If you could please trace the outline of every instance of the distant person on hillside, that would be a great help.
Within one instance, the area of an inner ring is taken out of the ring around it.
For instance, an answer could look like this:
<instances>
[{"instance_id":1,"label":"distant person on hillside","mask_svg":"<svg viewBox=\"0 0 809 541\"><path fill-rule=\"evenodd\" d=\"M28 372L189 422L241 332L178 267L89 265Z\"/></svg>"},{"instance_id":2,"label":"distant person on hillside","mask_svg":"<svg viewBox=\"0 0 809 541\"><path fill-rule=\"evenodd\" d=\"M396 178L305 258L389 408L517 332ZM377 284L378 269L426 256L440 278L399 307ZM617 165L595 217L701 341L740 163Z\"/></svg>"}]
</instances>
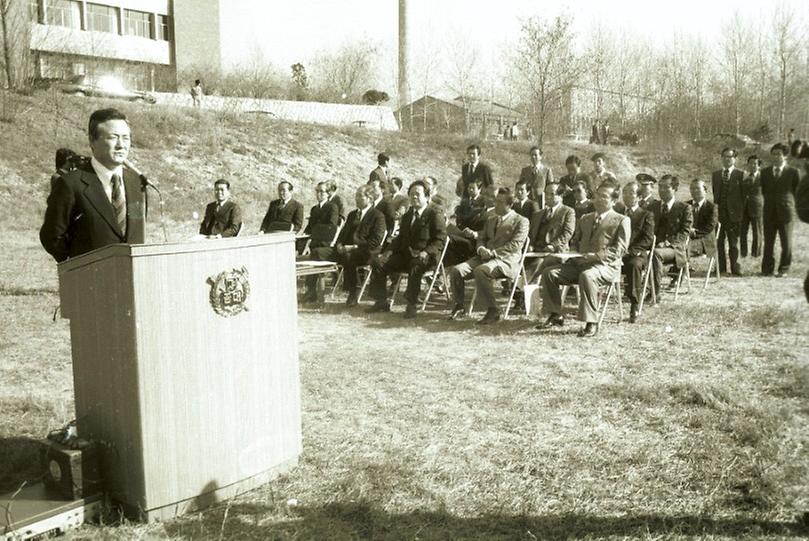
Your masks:
<instances>
[{"instance_id":1,"label":"distant person on hillside","mask_svg":"<svg viewBox=\"0 0 809 541\"><path fill-rule=\"evenodd\" d=\"M478 145L474 144L467 147L466 152L468 161L462 165L461 177L456 184L456 196L463 197L466 192L466 187L471 180L476 178L480 179L484 191L492 191L494 182L491 169L488 164L481 161L481 150Z\"/></svg>"},{"instance_id":2,"label":"distant person on hillside","mask_svg":"<svg viewBox=\"0 0 809 541\"><path fill-rule=\"evenodd\" d=\"M552 183L554 180L552 169L548 166L542 163L542 150L537 146L533 146L529 151L531 165L522 168L519 179L526 182L529 188L529 197L538 202L540 208L544 208L544 188L547 183Z\"/></svg>"},{"instance_id":3,"label":"distant person on hillside","mask_svg":"<svg viewBox=\"0 0 809 541\"><path fill-rule=\"evenodd\" d=\"M294 187L289 181L283 181L279 183L277 190L279 198L271 202L260 227L260 233L267 233L275 231L288 231L292 230L296 233L300 232L303 226L304 216L304 209L302 204L293 198Z\"/></svg>"},{"instance_id":4,"label":"distant person on hillside","mask_svg":"<svg viewBox=\"0 0 809 541\"><path fill-rule=\"evenodd\" d=\"M600 120L597 118L592 126L590 139L589 144L601 144L601 139L600 141L601 131Z\"/></svg>"},{"instance_id":5,"label":"distant person on hillside","mask_svg":"<svg viewBox=\"0 0 809 541\"><path fill-rule=\"evenodd\" d=\"M512 124L510 131L510 139L513 140L518 140L520 137L520 129L517 122L515 120Z\"/></svg>"},{"instance_id":6,"label":"distant person on hillside","mask_svg":"<svg viewBox=\"0 0 809 541\"><path fill-rule=\"evenodd\" d=\"M139 244L145 242L146 199L145 192L141 190L141 180L129 169L123 167L129 153L131 137L130 127L125 115L116 109L101 109L92 113L89 120L88 132L92 158L75 169L55 179L47 203L43 225L40 230L40 240L44 248L58 262L68 259L107 245L120 243Z\"/></svg>"},{"instance_id":7,"label":"distant person on hillside","mask_svg":"<svg viewBox=\"0 0 809 541\"><path fill-rule=\"evenodd\" d=\"M384 153L379 153L377 157L378 166L369 173L369 182L377 180L381 182L386 188L388 183L389 175L390 157Z\"/></svg>"},{"instance_id":8,"label":"distant person on hillside","mask_svg":"<svg viewBox=\"0 0 809 541\"><path fill-rule=\"evenodd\" d=\"M792 257L791 249L792 244L793 215L795 211L795 194L799 180L799 172L794 168L787 164L786 157L789 151L785 145L778 143L771 148L772 166L761 170L761 182L764 199L763 216L764 242L762 262L762 275L771 276L775 269L774 250L776 234L780 239L781 251L777 276L784 277L788 275Z\"/></svg>"},{"instance_id":9,"label":"distant person on hillside","mask_svg":"<svg viewBox=\"0 0 809 541\"><path fill-rule=\"evenodd\" d=\"M203 94L203 90L200 79L196 79L194 85L191 87L190 92L192 99L194 107L201 107L202 98Z\"/></svg>"},{"instance_id":10,"label":"distant person on hillside","mask_svg":"<svg viewBox=\"0 0 809 541\"><path fill-rule=\"evenodd\" d=\"M198 233L208 238L236 237L242 228L242 215L240 207L230 199L230 182L224 179L217 179L214 184L214 201L206 206L204 217Z\"/></svg>"},{"instance_id":11,"label":"distant person on hillside","mask_svg":"<svg viewBox=\"0 0 809 541\"><path fill-rule=\"evenodd\" d=\"M77 156L74 151L68 148L59 148L55 154L55 171L51 177L50 181L51 189L53 189L56 179L73 170L76 168L75 159Z\"/></svg>"},{"instance_id":12,"label":"distant person on hillside","mask_svg":"<svg viewBox=\"0 0 809 541\"><path fill-rule=\"evenodd\" d=\"M752 230L752 241L749 254L753 257L760 257L763 232L762 214L763 210L763 198L760 172L762 161L755 155L750 155L747 160L746 176L743 182L743 211L740 235L740 255L746 258L748 254L748 229Z\"/></svg>"},{"instance_id":13,"label":"distant person on hillside","mask_svg":"<svg viewBox=\"0 0 809 541\"><path fill-rule=\"evenodd\" d=\"M788 133L787 139L788 141L788 145L791 146L795 140L796 138L795 133L795 129L791 128Z\"/></svg>"}]
</instances>

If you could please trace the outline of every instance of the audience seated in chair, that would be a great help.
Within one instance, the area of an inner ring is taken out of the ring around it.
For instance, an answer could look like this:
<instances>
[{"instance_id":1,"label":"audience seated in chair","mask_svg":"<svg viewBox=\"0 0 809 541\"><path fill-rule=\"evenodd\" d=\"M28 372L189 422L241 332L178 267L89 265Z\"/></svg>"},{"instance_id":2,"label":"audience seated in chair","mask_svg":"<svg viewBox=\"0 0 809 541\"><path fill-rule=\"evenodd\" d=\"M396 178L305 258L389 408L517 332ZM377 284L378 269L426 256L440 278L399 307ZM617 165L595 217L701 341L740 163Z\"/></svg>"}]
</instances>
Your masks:
<instances>
[{"instance_id":1,"label":"audience seated in chair","mask_svg":"<svg viewBox=\"0 0 809 541\"><path fill-rule=\"evenodd\" d=\"M512 208L520 215L530 220L536 213L540 211L540 204L538 201L529 198L529 193L530 189L528 180L522 179L515 184L515 201ZM546 200L544 204L549 204Z\"/></svg>"},{"instance_id":2,"label":"audience seated in chair","mask_svg":"<svg viewBox=\"0 0 809 541\"><path fill-rule=\"evenodd\" d=\"M565 324L562 309L561 288L565 285L577 284L579 288L579 299L578 318L586 324L578 336L594 336L597 331L599 286L610 284L619 277L622 256L625 253L630 235L630 219L612 210L613 203L612 194L614 187L605 184L597 190L594 201L595 211L584 216L578 221L571 245L579 254L559 261L554 264L548 263L542 275L542 310L549 318L537 328L544 329ZM559 256L550 256L546 259L557 258Z\"/></svg>"},{"instance_id":3,"label":"audience seated in chair","mask_svg":"<svg viewBox=\"0 0 809 541\"><path fill-rule=\"evenodd\" d=\"M370 287L370 293L376 302L368 309L369 313L390 311L390 302L388 298L387 277L393 273L407 273L407 289L405 295L407 303L405 318L414 318L417 313L417 306L422 277L428 269L437 265L446 240L446 226L444 217L428 204L430 192L423 181L414 181L407 190L411 200L411 208L403 215L398 236L383 253L372 261L372 273Z\"/></svg>"},{"instance_id":4,"label":"audience seated in chair","mask_svg":"<svg viewBox=\"0 0 809 541\"><path fill-rule=\"evenodd\" d=\"M480 179L474 179L467 186L467 196L461 200L454 213L454 223L447 224L447 233L450 238L450 242L445 257L445 265L451 266L471 258L475 253L477 237L484 227L487 219L493 208L493 202L487 201L487 197L482 194L482 184Z\"/></svg>"},{"instance_id":5,"label":"audience seated in chair","mask_svg":"<svg viewBox=\"0 0 809 541\"><path fill-rule=\"evenodd\" d=\"M587 187L585 181L578 181L572 190L574 203L572 208L574 208L576 220L578 220L583 216L594 211L594 205L587 195Z\"/></svg>"},{"instance_id":6,"label":"audience seated in chair","mask_svg":"<svg viewBox=\"0 0 809 541\"><path fill-rule=\"evenodd\" d=\"M688 252L690 257L695 257L703 255L710 257L715 255L715 233L718 217L717 206L712 202L706 199L706 190L704 181L695 178L690 185L690 191L693 199L688 202L692 209L693 223L689 233L690 238Z\"/></svg>"},{"instance_id":7,"label":"audience seated in chair","mask_svg":"<svg viewBox=\"0 0 809 541\"><path fill-rule=\"evenodd\" d=\"M208 238L236 237L242 226L242 215L240 206L230 199L230 183L224 179L218 179L214 184L214 193L215 201L206 206L204 217L198 233Z\"/></svg>"},{"instance_id":8,"label":"audience seated in chair","mask_svg":"<svg viewBox=\"0 0 809 541\"><path fill-rule=\"evenodd\" d=\"M691 206L676 200L675 193L679 185L677 177L669 175L664 175L658 185L659 200L655 200L646 208L654 214L656 242L653 272L654 287L656 292L661 295L660 283L664 264L673 264L672 273L676 273L678 269L683 268L686 262L686 247L693 220ZM670 290L676 287L677 279L673 278L669 286Z\"/></svg>"},{"instance_id":9,"label":"audience seated in chair","mask_svg":"<svg viewBox=\"0 0 809 541\"><path fill-rule=\"evenodd\" d=\"M303 232L307 235L312 235L314 228L321 226L329 226L332 232L332 238L340 224L339 212L336 206L329 202L329 194L326 182L321 182L316 185L315 193L317 202L311 209L307 225ZM331 242L322 238L316 239L312 238L308 243L309 250L319 247L328 246ZM306 239L300 239L297 243L298 252L303 254L303 250L307 243Z\"/></svg>"},{"instance_id":10,"label":"audience seated in chair","mask_svg":"<svg viewBox=\"0 0 809 541\"><path fill-rule=\"evenodd\" d=\"M485 316L478 322L486 325L500 320L500 311L495 300L494 280L504 278L515 279L518 272L522 251L529 229L529 221L512 209L513 197L508 188L500 188L495 199L494 213L490 215L476 242L476 255L464 262L449 268L448 273L455 305L450 315L450 319L457 319L463 316L465 310L464 291L464 280L474 275L477 294L482 300L487 310Z\"/></svg>"},{"instance_id":11,"label":"audience seated in chair","mask_svg":"<svg viewBox=\"0 0 809 541\"><path fill-rule=\"evenodd\" d=\"M643 290L643 283L649 252L654 247L652 246L655 230L654 215L639 206L639 185L637 181L631 181L624 186L622 192L625 209L624 213L630 220L630 236L626 254L623 258L623 269L626 275L626 293L630 301L630 322L635 323L639 316L639 305Z\"/></svg>"},{"instance_id":12,"label":"audience seated in chair","mask_svg":"<svg viewBox=\"0 0 809 541\"><path fill-rule=\"evenodd\" d=\"M304 209L301 203L293 199L293 195L294 187L289 181L281 181L278 186L278 190L279 198L270 203L268 210L263 219L260 229L260 233L266 233L277 229L270 224L286 223L291 225L294 232L297 233L301 231L303 225L304 215Z\"/></svg>"}]
</instances>

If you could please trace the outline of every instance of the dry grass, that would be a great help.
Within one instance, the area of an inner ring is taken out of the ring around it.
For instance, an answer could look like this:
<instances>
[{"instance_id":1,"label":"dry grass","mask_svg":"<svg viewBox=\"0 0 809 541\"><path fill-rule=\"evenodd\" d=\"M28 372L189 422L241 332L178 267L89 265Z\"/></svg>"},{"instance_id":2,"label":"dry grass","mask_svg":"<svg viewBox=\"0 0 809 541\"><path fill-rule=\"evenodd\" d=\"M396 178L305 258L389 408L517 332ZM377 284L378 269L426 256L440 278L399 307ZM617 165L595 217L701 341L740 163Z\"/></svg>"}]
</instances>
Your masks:
<instances>
[{"instance_id":1,"label":"dry grass","mask_svg":"<svg viewBox=\"0 0 809 541\"><path fill-rule=\"evenodd\" d=\"M321 311L302 310L299 317L304 443L300 467L277 481L213 509L158 525L139 525L108 517L104 525L83 527L71 537L83 539L542 539L565 538L720 539L739 538L794 539L809 536L796 517L809 509L809 337L809 309L802 298L800 279L809 262L809 233L798 226L794 277L723 279L703 293L698 278L683 299L649 308L638 325L608 323L595 340L579 340L573 334L578 325L540 334L525 317L481 329L470 322L448 322L440 305L409 323L398 313L373 317L332 304ZM155 123L137 153L150 168L167 172L161 180L172 196L168 206L170 228L175 239L195 230L189 213L208 198L208 174L228 169L245 179L237 188L254 217L269 199L269 181L294 174L303 182L333 175L350 186L360 183L376 148L398 148L397 168L413 176L435 170L448 180L457 168L466 141L460 138L417 138L222 117L219 132L209 131L207 113L172 111L169 124L157 126L158 109L131 109L136 125ZM4 256L0 261L0 429L0 490L40 475L30 458L31 440L71 419L73 409L68 324L50 319L57 300L55 268L39 248L36 235L52 144L43 149L28 142L29 155L49 154L36 164L1 152L0 166L14 174L0 178L0 195L12 193L22 215L2 242ZM665 158L646 149L635 149L615 160L623 168L661 163L675 170L699 169L697 157L672 152ZM521 163L525 145L486 145L484 152L508 178ZM153 142L172 135L171 124L193 132L164 151ZM18 192L20 178L30 178L37 166L43 185ZM77 100L63 105L67 117L81 117L89 106ZM548 145L553 166L572 148L565 145ZM742 269L752 275L758 260L745 260ZM3 130L0 149L15 138ZM210 156L208 144L228 145Z\"/></svg>"}]
</instances>

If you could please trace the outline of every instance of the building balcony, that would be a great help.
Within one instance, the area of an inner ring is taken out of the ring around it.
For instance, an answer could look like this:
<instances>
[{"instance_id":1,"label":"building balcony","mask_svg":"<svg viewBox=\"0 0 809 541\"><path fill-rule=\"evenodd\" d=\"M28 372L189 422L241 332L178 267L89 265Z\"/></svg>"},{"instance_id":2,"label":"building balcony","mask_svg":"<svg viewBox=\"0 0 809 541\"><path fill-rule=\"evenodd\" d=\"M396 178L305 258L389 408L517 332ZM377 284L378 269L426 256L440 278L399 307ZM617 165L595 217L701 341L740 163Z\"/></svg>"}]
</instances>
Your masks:
<instances>
[{"instance_id":1,"label":"building balcony","mask_svg":"<svg viewBox=\"0 0 809 541\"><path fill-rule=\"evenodd\" d=\"M38 51L95 57L109 59L167 65L171 65L170 42L129 35L121 35L104 32L85 31L66 27L33 23L31 31L31 49Z\"/></svg>"}]
</instances>

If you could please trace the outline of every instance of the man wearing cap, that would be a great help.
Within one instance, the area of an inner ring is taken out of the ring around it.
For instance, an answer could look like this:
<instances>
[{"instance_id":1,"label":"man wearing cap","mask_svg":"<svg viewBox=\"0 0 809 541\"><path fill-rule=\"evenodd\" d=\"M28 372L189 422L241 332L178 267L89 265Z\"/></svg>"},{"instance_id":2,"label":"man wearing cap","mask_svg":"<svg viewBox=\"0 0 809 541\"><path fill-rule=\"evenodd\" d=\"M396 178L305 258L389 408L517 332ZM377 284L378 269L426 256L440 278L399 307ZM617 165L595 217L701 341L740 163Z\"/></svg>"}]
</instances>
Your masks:
<instances>
[{"instance_id":1,"label":"man wearing cap","mask_svg":"<svg viewBox=\"0 0 809 541\"><path fill-rule=\"evenodd\" d=\"M727 273L727 262L725 248L725 239L727 239L731 274L735 276L740 276L741 272L738 260L738 251L739 233L741 226L743 207L742 185L744 180L744 172L735 167L736 151L731 148L724 148L721 153L722 169L712 172L712 183L713 199L719 210L719 221L722 225L718 240L717 262L720 273Z\"/></svg>"},{"instance_id":2,"label":"man wearing cap","mask_svg":"<svg viewBox=\"0 0 809 541\"><path fill-rule=\"evenodd\" d=\"M594 170L591 176L591 184L589 188L592 194L605 180L611 180L617 184L617 179L615 175L606 169L606 154L599 152L592 155L591 160L594 165Z\"/></svg>"},{"instance_id":3,"label":"man wearing cap","mask_svg":"<svg viewBox=\"0 0 809 541\"><path fill-rule=\"evenodd\" d=\"M689 237L693 219L690 205L675 200L675 194L679 184L677 177L667 174L662 177L658 185L659 200L655 200L648 209L653 213L656 225L655 230L656 239L655 256L653 260L653 273L655 289L659 293L663 265L673 263L677 269L685 265L686 259L685 247ZM672 279L671 288L675 285L676 281Z\"/></svg>"},{"instance_id":4,"label":"man wearing cap","mask_svg":"<svg viewBox=\"0 0 809 541\"><path fill-rule=\"evenodd\" d=\"M591 185L590 178L588 174L581 172L581 161L576 155L571 155L566 158L565 163L567 174L560 178L559 183L566 190L563 199L563 204L569 207L573 208L575 201L573 194L573 190L577 183L582 180L589 191ZM592 197L592 192L588 192L587 197Z\"/></svg>"},{"instance_id":5,"label":"man wearing cap","mask_svg":"<svg viewBox=\"0 0 809 541\"><path fill-rule=\"evenodd\" d=\"M771 276L775 270L774 249L776 233L780 239L781 251L777 276L782 277L787 276L791 263L791 242L793 223L793 216L795 212L795 194L799 181L799 175L797 170L786 163L786 157L789 151L785 145L778 143L771 148L772 166L761 170L761 183L764 200L763 216L764 242L762 265L762 275Z\"/></svg>"},{"instance_id":6,"label":"man wearing cap","mask_svg":"<svg viewBox=\"0 0 809 541\"><path fill-rule=\"evenodd\" d=\"M763 232L762 214L763 210L763 196L761 188L761 169L762 161L755 155L750 155L747 160L747 172L743 184L743 212L740 236L740 255L745 258L748 254L748 229L752 229L752 241L750 253L751 257L759 257L761 253L761 247Z\"/></svg>"},{"instance_id":7,"label":"man wearing cap","mask_svg":"<svg viewBox=\"0 0 809 541\"><path fill-rule=\"evenodd\" d=\"M524 167L521 171L519 181L525 181L529 188L529 197L533 200L538 202L541 209L545 206L544 197L544 188L546 184L553 182L554 178L551 168L542 163L542 151L537 145L530 149L529 153L531 165Z\"/></svg>"},{"instance_id":8,"label":"man wearing cap","mask_svg":"<svg viewBox=\"0 0 809 541\"><path fill-rule=\"evenodd\" d=\"M390 161L390 157L384 153L379 153L377 158L378 166L369 173L369 182L377 180L386 186L388 182L388 174Z\"/></svg>"},{"instance_id":9,"label":"man wearing cap","mask_svg":"<svg viewBox=\"0 0 809 541\"><path fill-rule=\"evenodd\" d=\"M563 325L561 290L562 285L578 284L579 290L579 301L578 318L586 323L584 328L577 334L581 337L590 337L596 335L598 318L598 292L599 286L608 284L615 279L620 271L621 260L626 250L630 236L630 219L613 211L612 186L605 184L599 188L594 199L595 212L586 215L577 224L570 246L579 253L560 264L549 264L542 273L542 309L548 316L547 320L537 327L543 329Z\"/></svg>"},{"instance_id":10,"label":"man wearing cap","mask_svg":"<svg viewBox=\"0 0 809 541\"><path fill-rule=\"evenodd\" d=\"M705 254L709 257L714 255L715 231L718 218L718 212L717 205L706 199L706 189L704 181L695 178L690 185L692 200L687 203L691 206L693 217L693 224L689 235L690 239L688 248L689 256L694 257Z\"/></svg>"},{"instance_id":11,"label":"man wearing cap","mask_svg":"<svg viewBox=\"0 0 809 541\"><path fill-rule=\"evenodd\" d=\"M636 179L640 186L638 196L639 196L638 203L641 208L647 209L651 203L655 200L653 193L653 186L657 183L657 179L651 175L644 173L636 174Z\"/></svg>"}]
</instances>

